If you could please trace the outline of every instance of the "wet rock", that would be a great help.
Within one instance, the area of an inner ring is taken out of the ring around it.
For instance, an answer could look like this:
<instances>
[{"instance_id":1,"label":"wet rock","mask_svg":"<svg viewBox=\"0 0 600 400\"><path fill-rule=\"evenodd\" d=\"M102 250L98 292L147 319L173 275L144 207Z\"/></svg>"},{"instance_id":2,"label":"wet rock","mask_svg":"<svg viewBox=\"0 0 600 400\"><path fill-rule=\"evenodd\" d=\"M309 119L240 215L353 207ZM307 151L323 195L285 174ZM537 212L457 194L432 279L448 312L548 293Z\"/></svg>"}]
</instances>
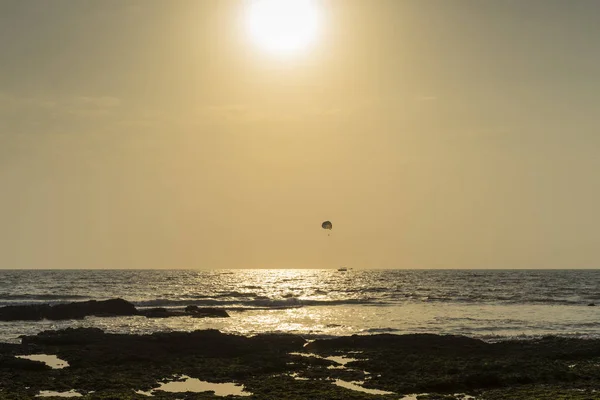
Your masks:
<instances>
[{"instance_id":1,"label":"wet rock","mask_svg":"<svg viewBox=\"0 0 600 400\"><path fill-rule=\"evenodd\" d=\"M185 307L185 312L190 313L197 312L200 308L198 306L194 305L189 305Z\"/></svg>"},{"instance_id":2,"label":"wet rock","mask_svg":"<svg viewBox=\"0 0 600 400\"><path fill-rule=\"evenodd\" d=\"M148 318L167 318L172 317L183 316L187 315L184 312L176 310L169 310L165 308L160 307L158 308L154 308L142 310L139 311L140 314L145 316Z\"/></svg>"},{"instance_id":3,"label":"wet rock","mask_svg":"<svg viewBox=\"0 0 600 400\"><path fill-rule=\"evenodd\" d=\"M111 300L99 301L94 300L88 301L54 305L30 305L6 306L0 308L0 321L33 320L40 320L44 319L53 320L81 319L87 316L122 316L137 315L137 310L133 304L122 299L109 299Z\"/></svg>"},{"instance_id":4,"label":"wet rock","mask_svg":"<svg viewBox=\"0 0 600 400\"><path fill-rule=\"evenodd\" d=\"M297 349L302 349L306 343L306 340L300 336L291 334L267 333L255 335L252 339L254 346L275 348L287 353L295 351Z\"/></svg>"},{"instance_id":5,"label":"wet rock","mask_svg":"<svg viewBox=\"0 0 600 400\"><path fill-rule=\"evenodd\" d=\"M91 301L63 304L52 306L49 314L48 319L58 320L65 319L80 319L90 315L97 316L127 316L136 315L138 312L133 304L123 299L109 299L111 300L99 301L91 300Z\"/></svg>"},{"instance_id":6,"label":"wet rock","mask_svg":"<svg viewBox=\"0 0 600 400\"><path fill-rule=\"evenodd\" d=\"M402 398L409 393L429 393L418 398L456 400L468 397L451 393L468 393L491 400L508 400L568 399L575 400L600 399L594 390L600 386L597 363L600 353L600 340L549 337L532 340L517 340L493 343L457 336L417 335L380 335L340 337L316 341L308 347L303 337L286 334L264 334L248 337L226 334L213 330L189 332L165 332L148 335L109 334L97 329L80 329L44 332L34 336L23 336L23 345L0 345L0 399L33 398L41 390L65 391L71 389L84 393L94 392L89 398L100 400L143 398L132 393L136 390L149 391L175 376L185 375L211 382L233 382L242 384L258 399L274 399L367 400L384 397L349 390L332 384L337 380L364 381L363 387L397 393L384 398ZM56 354L70 364L68 371L36 370L42 366L28 360L18 360L15 365L13 354ZM315 357L302 357L294 353L308 351L323 355L329 353L357 358L344 369L328 368L334 362ZM156 398L167 399L215 398L212 394L172 394L155 391ZM297 380L293 376L299 376L311 380Z\"/></svg>"},{"instance_id":7,"label":"wet rock","mask_svg":"<svg viewBox=\"0 0 600 400\"><path fill-rule=\"evenodd\" d=\"M139 314L147 317L148 318L164 318L175 317L190 316L194 318L219 318L230 317L226 310L217 308L200 308L196 306L188 306L184 309L177 309L155 308L140 310Z\"/></svg>"},{"instance_id":8,"label":"wet rock","mask_svg":"<svg viewBox=\"0 0 600 400\"><path fill-rule=\"evenodd\" d=\"M196 306L187 306L184 311L189 314L196 318L215 317L230 317L226 310L217 308L200 308Z\"/></svg>"},{"instance_id":9,"label":"wet rock","mask_svg":"<svg viewBox=\"0 0 600 400\"><path fill-rule=\"evenodd\" d=\"M11 356L4 356L0 355L0 369L16 370L37 371L41 371L50 370L50 368L43 362L24 359L18 358Z\"/></svg>"},{"instance_id":10,"label":"wet rock","mask_svg":"<svg viewBox=\"0 0 600 400\"><path fill-rule=\"evenodd\" d=\"M414 351L427 351L434 349L439 352L446 351L454 352L456 348L462 351L466 349L481 349L486 347L486 343L480 340L461 336L446 335L424 334L392 335L394 334L378 334L374 335L355 335L330 339L319 339L307 345L307 350L326 351L345 349L386 349L392 347L398 349L402 348Z\"/></svg>"},{"instance_id":11,"label":"wet rock","mask_svg":"<svg viewBox=\"0 0 600 400\"><path fill-rule=\"evenodd\" d=\"M63 350L57 353L70 363L71 368L86 365L93 369L100 365L113 364L122 365L126 363L143 361L161 365L178 357L196 356L207 357L236 357L250 354L290 352L300 350L305 342L301 337L293 335L261 335L252 338L222 333L216 330L206 330L190 332L165 332L146 335L108 334L97 328L78 328L56 331L46 331L33 336L25 336L21 337L23 345L36 346L41 349L47 346L60 346Z\"/></svg>"},{"instance_id":12,"label":"wet rock","mask_svg":"<svg viewBox=\"0 0 600 400\"><path fill-rule=\"evenodd\" d=\"M23 345L83 345L100 342L105 339L105 334L100 328L67 328L63 330L51 331L45 331L33 336L20 336Z\"/></svg>"},{"instance_id":13,"label":"wet rock","mask_svg":"<svg viewBox=\"0 0 600 400\"><path fill-rule=\"evenodd\" d=\"M41 320L45 318L45 316L49 314L51 306L45 304L43 305L28 305L10 306L0 307L0 321L32 320Z\"/></svg>"}]
</instances>

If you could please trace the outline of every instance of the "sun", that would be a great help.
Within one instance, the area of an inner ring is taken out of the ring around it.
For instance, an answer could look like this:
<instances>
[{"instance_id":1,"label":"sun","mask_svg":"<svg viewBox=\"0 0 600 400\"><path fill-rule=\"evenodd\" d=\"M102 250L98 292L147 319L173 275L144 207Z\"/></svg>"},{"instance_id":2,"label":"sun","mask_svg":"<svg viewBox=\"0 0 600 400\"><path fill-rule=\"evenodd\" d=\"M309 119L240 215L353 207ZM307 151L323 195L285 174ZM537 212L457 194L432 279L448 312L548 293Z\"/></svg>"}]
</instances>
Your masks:
<instances>
[{"instance_id":1,"label":"sun","mask_svg":"<svg viewBox=\"0 0 600 400\"><path fill-rule=\"evenodd\" d=\"M246 17L246 25L249 37L260 48L271 53L283 55L297 53L310 47L315 41L319 35L321 27L321 11L315 0L250 0Z\"/></svg>"}]
</instances>

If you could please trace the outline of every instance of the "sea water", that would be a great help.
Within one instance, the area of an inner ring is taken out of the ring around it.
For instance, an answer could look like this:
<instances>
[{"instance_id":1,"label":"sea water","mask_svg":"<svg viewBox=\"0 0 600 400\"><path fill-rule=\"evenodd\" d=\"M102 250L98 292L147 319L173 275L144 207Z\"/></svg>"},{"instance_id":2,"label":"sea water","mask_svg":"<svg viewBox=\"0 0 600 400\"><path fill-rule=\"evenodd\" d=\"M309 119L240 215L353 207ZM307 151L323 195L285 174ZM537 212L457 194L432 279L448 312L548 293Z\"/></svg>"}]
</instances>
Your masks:
<instances>
[{"instance_id":1,"label":"sea water","mask_svg":"<svg viewBox=\"0 0 600 400\"><path fill-rule=\"evenodd\" d=\"M108 332L145 334L160 331L188 331L200 329L216 329L229 333L248 335L269 332L283 332L303 335L308 338L356 334L385 333L428 333L464 335L491 341L552 335L579 337L600 337L600 270L323 270L281 270L0 270L0 306L43 303L54 304L95 299L124 298L139 307L180 307L191 305L225 308L232 317L202 319L185 317L150 319L140 316L103 318L93 317L71 321L32 321L0 322L0 341L19 342L18 335L37 333L44 330L71 327L98 327Z\"/></svg>"}]
</instances>

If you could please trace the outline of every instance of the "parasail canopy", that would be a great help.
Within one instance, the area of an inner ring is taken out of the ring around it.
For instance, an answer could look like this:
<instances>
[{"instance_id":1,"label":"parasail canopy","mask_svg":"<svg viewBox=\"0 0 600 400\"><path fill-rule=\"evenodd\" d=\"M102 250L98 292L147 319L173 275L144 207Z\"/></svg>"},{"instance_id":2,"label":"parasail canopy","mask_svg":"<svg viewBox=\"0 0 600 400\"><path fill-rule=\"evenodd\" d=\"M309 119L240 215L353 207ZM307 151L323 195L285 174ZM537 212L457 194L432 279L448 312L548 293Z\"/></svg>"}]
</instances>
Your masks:
<instances>
[{"instance_id":1,"label":"parasail canopy","mask_svg":"<svg viewBox=\"0 0 600 400\"><path fill-rule=\"evenodd\" d=\"M321 226L322 226L323 229L332 230L332 223L329 221L324 221Z\"/></svg>"}]
</instances>

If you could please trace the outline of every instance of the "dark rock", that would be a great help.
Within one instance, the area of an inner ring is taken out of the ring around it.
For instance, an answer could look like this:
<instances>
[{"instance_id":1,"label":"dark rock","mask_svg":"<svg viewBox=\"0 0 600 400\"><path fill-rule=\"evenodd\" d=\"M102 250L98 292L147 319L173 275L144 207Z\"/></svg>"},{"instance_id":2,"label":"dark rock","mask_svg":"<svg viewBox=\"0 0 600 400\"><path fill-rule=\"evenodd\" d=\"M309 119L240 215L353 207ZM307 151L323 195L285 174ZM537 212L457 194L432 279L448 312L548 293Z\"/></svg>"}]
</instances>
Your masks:
<instances>
[{"instance_id":1,"label":"dark rock","mask_svg":"<svg viewBox=\"0 0 600 400\"><path fill-rule=\"evenodd\" d=\"M590 303L590 304L587 305L591 307L595 306L595 304L594 303Z\"/></svg>"},{"instance_id":2,"label":"dark rock","mask_svg":"<svg viewBox=\"0 0 600 400\"><path fill-rule=\"evenodd\" d=\"M17 370L40 371L48 370L52 369L44 363L39 361L35 361L31 360L18 358L10 356L4 356L0 355L0 369Z\"/></svg>"},{"instance_id":3,"label":"dark rock","mask_svg":"<svg viewBox=\"0 0 600 400\"><path fill-rule=\"evenodd\" d=\"M194 305L189 305L185 307L185 312L189 313L193 313L198 311L200 308L198 306Z\"/></svg>"},{"instance_id":4,"label":"dark rock","mask_svg":"<svg viewBox=\"0 0 600 400\"><path fill-rule=\"evenodd\" d=\"M191 316L195 318L215 317L216 318L229 317L229 315L224 309L214 308L200 308L194 305L185 307L185 309L177 309L155 308L140 310L139 314L147 317L148 318L165 318L174 317Z\"/></svg>"},{"instance_id":5,"label":"dark rock","mask_svg":"<svg viewBox=\"0 0 600 400\"><path fill-rule=\"evenodd\" d=\"M310 343L306 346L307 350L314 351L328 351L352 348L353 349L386 349L391 347L398 348L410 349L410 351L417 351L434 349L439 352L454 351L458 348L464 351L471 348L480 349L486 347L486 343L480 340L461 336L426 334L410 334L404 335L382 334L374 335L355 335L330 339L318 339Z\"/></svg>"},{"instance_id":6,"label":"dark rock","mask_svg":"<svg viewBox=\"0 0 600 400\"><path fill-rule=\"evenodd\" d=\"M100 342L105 339L105 334L100 328L65 328L67 329L54 331L45 331L33 336L20 336L23 345L83 345Z\"/></svg>"},{"instance_id":7,"label":"dark rock","mask_svg":"<svg viewBox=\"0 0 600 400\"><path fill-rule=\"evenodd\" d=\"M291 334L267 333L263 333L257 335L252 338L254 347L268 347L280 349L286 352L292 352L298 349L303 349L306 344L306 340L300 336Z\"/></svg>"},{"instance_id":8,"label":"dark rock","mask_svg":"<svg viewBox=\"0 0 600 400\"><path fill-rule=\"evenodd\" d=\"M224 356L228 357L259 352L273 352L275 347L281 346L288 351L299 351L305 343L304 339L295 335L258 335L252 338L222 333L217 330L205 330L189 332L159 332L147 335L108 334L97 328L69 328L64 330L52 331L47 331L31 336L22 336L23 345L37 346L41 349L45 346L60 346L66 351L66 346L85 345L79 350L88 355L80 358L79 363L89 363L92 367L97 361L111 362L117 356L123 359L132 357L136 358L140 355L147 355L159 363L166 358L171 358L176 355ZM74 357L70 354L60 352L73 366Z\"/></svg>"},{"instance_id":9,"label":"dark rock","mask_svg":"<svg viewBox=\"0 0 600 400\"><path fill-rule=\"evenodd\" d=\"M230 317L226 310L218 308L199 308L196 306L189 306L184 310L188 313L193 315L193 317L198 318L212 317L215 318L225 318ZM194 307L196 308L189 308Z\"/></svg>"},{"instance_id":10,"label":"dark rock","mask_svg":"<svg viewBox=\"0 0 600 400\"><path fill-rule=\"evenodd\" d=\"M32 320L42 320L50 312L51 306L43 304L45 305L29 305L7 306L0 308L0 321Z\"/></svg>"},{"instance_id":11,"label":"dark rock","mask_svg":"<svg viewBox=\"0 0 600 400\"><path fill-rule=\"evenodd\" d=\"M90 315L99 316L123 316L136 315L137 311L134 305L122 299L112 299L104 301L96 301L94 300L83 302L56 305L52 307L48 317L47 318L52 320L73 319L80 319Z\"/></svg>"},{"instance_id":12,"label":"dark rock","mask_svg":"<svg viewBox=\"0 0 600 400\"><path fill-rule=\"evenodd\" d=\"M233 382L241 384L257 399L285 399L356 400L399 398L408 393L430 393L419 397L430 399L462 399L450 393L467 393L490 400L516 399L523 400L554 399L600 399L595 391L600 385L597 363L600 353L600 340L548 337L531 340L518 340L490 343L458 336L418 335L367 335L319 339L305 348L306 341L301 336L285 334L262 334L250 337L225 334L215 330L188 332L165 332L148 335L106 334L100 330L79 328L44 332L35 336L23 336L23 345L0 346L0 399L33 399L40 390L75 390L97 400L143 398L134 394L134 390L153 390L168 377L185 375L214 382ZM54 354L69 362L68 370L52 371L38 363L12 358L13 354L36 354ZM396 394L379 396L352 391L331 384L336 379L351 381L362 380L365 388L385 390ZM334 355L356 358L345 369L331 368L336 363L325 359L295 355L309 351L323 356ZM195 399L215 398L214 394L170 394L155 391L156 399L178 398ZM310 380L295 380L291 374Z\"/></svg>"},{"instance_id":13,"label":"dark rock","mask_svg":"<svg viewBox=\"0 0 600 400\"><path fill-rule=\"evenodd\" d=\"M148 318L167 318L172 317L183 316L187 315L182 311L174 310L170 310L160 307L162 308L154 308L142 310L139 311L140 315L144 315Z\"/></svg>"},{"instance_id":14,"label":"dark rock","mask_svg":"<svg viewBox=\"0 0 600 400\"><path fill-rule=\"evenodd\" d=\"M0 321L31 320L40 320L45 319L54 320L81 319L87 316L119 316L138 315L137 311L134 305L122 299L109 299L111 300L99 301L94 300L88 301L54 305L30 305L6 306L0 308Z\"/></svg>"}]
</instances>

